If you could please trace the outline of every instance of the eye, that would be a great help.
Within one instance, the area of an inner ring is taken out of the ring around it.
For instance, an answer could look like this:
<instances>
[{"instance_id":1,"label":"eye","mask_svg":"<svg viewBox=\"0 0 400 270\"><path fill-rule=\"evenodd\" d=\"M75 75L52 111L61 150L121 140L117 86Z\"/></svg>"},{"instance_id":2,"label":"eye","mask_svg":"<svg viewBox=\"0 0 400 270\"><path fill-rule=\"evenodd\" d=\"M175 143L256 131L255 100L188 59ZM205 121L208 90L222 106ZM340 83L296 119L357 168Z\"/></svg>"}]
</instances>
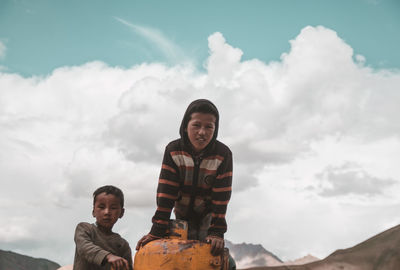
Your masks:
<instances>
[{"instance_id":1,"label":"eye","mask_svg":"<svg viewBox=\"0 0 400 270\"><path fill-rule=\"evenodd\" d=\"M115 204L113 204L109 207L113 210L119 209L119 205Z\"/></svg>"}]
</instances>

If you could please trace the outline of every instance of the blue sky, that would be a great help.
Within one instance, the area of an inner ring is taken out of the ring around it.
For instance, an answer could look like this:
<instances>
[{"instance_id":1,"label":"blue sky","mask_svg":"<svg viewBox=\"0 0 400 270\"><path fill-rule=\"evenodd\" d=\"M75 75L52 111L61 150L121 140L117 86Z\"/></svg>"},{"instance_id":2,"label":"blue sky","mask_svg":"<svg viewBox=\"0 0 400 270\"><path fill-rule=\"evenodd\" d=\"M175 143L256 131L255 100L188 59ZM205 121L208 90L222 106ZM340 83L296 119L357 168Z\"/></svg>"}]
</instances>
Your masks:
<instances>
[{"instance_id":1,"label":"blue sky","mask_svg":"<svg viewBox=\"0 0 400 270\"><path fill-rule=\"evenodd\" d=\"M74 249L73 235L76 224L81 221L91 222L91 192L101 185L113 184L125 191L126 213L114 228L134 245L150 228L155 208L155 194L164 145L177 137L181 118L188 103L197 98L208 98L216 104L221 114L218 138L230 147L234 156L233 195L227 212L228 230L226 238L233 242L260 244L283 260L291 260L310 254L323 258L337 249L350 247L399 223L400 159L400 53L400 2L396 0L305 1L113 1L18 1L0 0L0 184L0 248L56 261L63 265L72 264ZM238 261L240 267L250 266Z\"/></svg>"},{"instance_id":2,"label":"blue sky","mask_svg":"<svg viewBox=\"0 0 400 270\"><path fill-rule=\"evenodd\" d=\"M289 49L288 40L293 39L304 26L310 25L314 26L321 25L335 30L347 43L351 44L356 53L366 56L368 65L380 68L397 68L400 64L400 54L396 52L400 44L400 2L395 0L372 0L334 1L320 0L292 1L288 0L276 1L201 1L120 1L116 3L108 1L46 1L2 0L0 4L0 41L8 48L0 63L7 68L7 72L15 72L25 76L47 74L55 68L66 65L78 65L95 60L100 60L110 65L127 67L145 62L158 61L175 64L183 59L168 57L153 41L121 24L116 18L120 18L135 25L155 30L179 46L179 49L200 67L208 54L206 40L207 36L217 31L222 32L229 43L244 50L243 59L256 58L266 62L279 59L280 55Z\"/></svg>"}]
</instances>

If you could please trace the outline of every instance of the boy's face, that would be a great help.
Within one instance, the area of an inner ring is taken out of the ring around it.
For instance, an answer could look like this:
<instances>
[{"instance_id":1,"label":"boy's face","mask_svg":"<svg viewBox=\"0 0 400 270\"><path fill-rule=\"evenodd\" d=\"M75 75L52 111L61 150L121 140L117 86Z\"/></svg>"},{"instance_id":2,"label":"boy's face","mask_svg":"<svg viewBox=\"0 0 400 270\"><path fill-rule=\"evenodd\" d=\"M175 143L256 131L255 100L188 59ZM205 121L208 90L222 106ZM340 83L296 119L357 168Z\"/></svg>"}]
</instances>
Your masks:
<instances>
[{"instance_id":1,"label":"boy's face","mask_svg":"<svg viewBox=\"0 0 400 270\"><path fill-rule=\"evenodd\" d=\"M96 219L96 222L99 227L104 229L108 231L112 229L113 225L117 222L117 220L123 216L124 210L121 206L119 198L112 194L107 194L104 192L97 195L95 203L93 209L93 215Z\"/></svg>"},{"instance_id":2,"label":"boy's face","mask_svg":"<svg viewBox=\"0 0 400 270\"><path fill-rule=\"evenodd\" d=\"M214 134L215 128L216 117L212 114L208 113L202 113L196 112L191 114L191 118L188 123L186 130L188 135L189 140L193 147L196 152L200 152L209 144L212 139Z\"/></svg>"}]
</instances>

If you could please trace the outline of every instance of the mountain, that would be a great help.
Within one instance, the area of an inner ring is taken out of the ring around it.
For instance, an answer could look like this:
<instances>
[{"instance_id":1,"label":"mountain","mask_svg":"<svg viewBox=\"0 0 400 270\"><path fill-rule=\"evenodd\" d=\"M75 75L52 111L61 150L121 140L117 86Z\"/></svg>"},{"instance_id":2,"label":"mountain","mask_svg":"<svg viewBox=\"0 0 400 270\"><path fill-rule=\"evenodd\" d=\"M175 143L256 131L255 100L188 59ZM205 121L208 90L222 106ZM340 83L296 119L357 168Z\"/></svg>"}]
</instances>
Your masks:
<instances>
[{"instance_id":1,"label":"mountain","mask_svg":"<svg viewBox=\"0 0 400 270\"><path fill-rule=\"evenodd\" d=\"M249 267L262 266L271 266L282 265L283 263L277 256L270 252L265 249L262 245L258 244L257 245L244 243L239 244L235 244L225 239L225 244L229 251L231 255L235 260L237 268Z\"/></svg>"},{"instance_id":2,"label":"mountain","mask_svg":"<svg viewBox=\"0 0 400 270\"><path fill-rule=\"evenodd\" d=\"M54 270L59 269L60 265L56 263L46 259L34 258L9 251L0 250L0 269L3 270Z\"/></svg>"},{"instance_id":3,"label":"mountain","mask_svg":"<svg viewBox=\"0 0 400 270\"><path fill-rule=\"evenodd\" d=\"M313 262L319 260L319 259L311 255L308 255L293 261L289 261L283 262L281 259L271 252L266 250L262 245L258 244L257 245L244 243L240 244L235 244L225 239L225 245L229 249L231 256L235 259L236 265L238 269L242 269L251 267L264 266L270 266L293 265L299 265L308 263Z\"/></svg>"},{"instance_id":4,"label":"mountain","mask_svg":"<svg viewBox=\"0 0 400 270\"><path fill-rule=\"evenodd\" d=\"M285 265L300 265L309 263L314 262L320 260L320 259L312 255L309 254L305 256L292 261L286 261L282 264Z\"/></svg>"},{"instance_id":5,"label":"mountain","mask_svg":"<svg viewBox=\"0 0 400 270\"><path fill-rule=\"evenodd\" d=\"M400 268L400 224L375 236L353 247L336 251L324 259L314 262L302 265L283 266L271 267L256 267L246 269L248 270L399 270Z\"/></svg>"}]
</instances>

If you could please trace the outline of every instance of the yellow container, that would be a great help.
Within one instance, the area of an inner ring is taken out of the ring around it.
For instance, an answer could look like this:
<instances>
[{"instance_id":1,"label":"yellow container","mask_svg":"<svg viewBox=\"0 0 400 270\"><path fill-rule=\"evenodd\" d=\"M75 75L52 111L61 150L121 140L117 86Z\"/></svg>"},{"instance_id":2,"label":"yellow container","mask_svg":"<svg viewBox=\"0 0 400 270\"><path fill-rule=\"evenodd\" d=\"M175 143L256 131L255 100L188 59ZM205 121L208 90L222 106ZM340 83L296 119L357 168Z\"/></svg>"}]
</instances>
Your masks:
<instances>
[{"instance_id":1,"label":"yellow container","mask_svg":"<svg viewBox=\"0 0 400 270\"><path fill-rule=\"evenodd\" d=\"M211 256L211 245L207 243L196 240L187 240L187 224L183 221L172 221L170 224L169 236L170 237L152 241L147 244L136 252L134 262L134 270L218 270L228 270L228 251L227 248L221 256Z\"/></svg>"}]
</instances>

